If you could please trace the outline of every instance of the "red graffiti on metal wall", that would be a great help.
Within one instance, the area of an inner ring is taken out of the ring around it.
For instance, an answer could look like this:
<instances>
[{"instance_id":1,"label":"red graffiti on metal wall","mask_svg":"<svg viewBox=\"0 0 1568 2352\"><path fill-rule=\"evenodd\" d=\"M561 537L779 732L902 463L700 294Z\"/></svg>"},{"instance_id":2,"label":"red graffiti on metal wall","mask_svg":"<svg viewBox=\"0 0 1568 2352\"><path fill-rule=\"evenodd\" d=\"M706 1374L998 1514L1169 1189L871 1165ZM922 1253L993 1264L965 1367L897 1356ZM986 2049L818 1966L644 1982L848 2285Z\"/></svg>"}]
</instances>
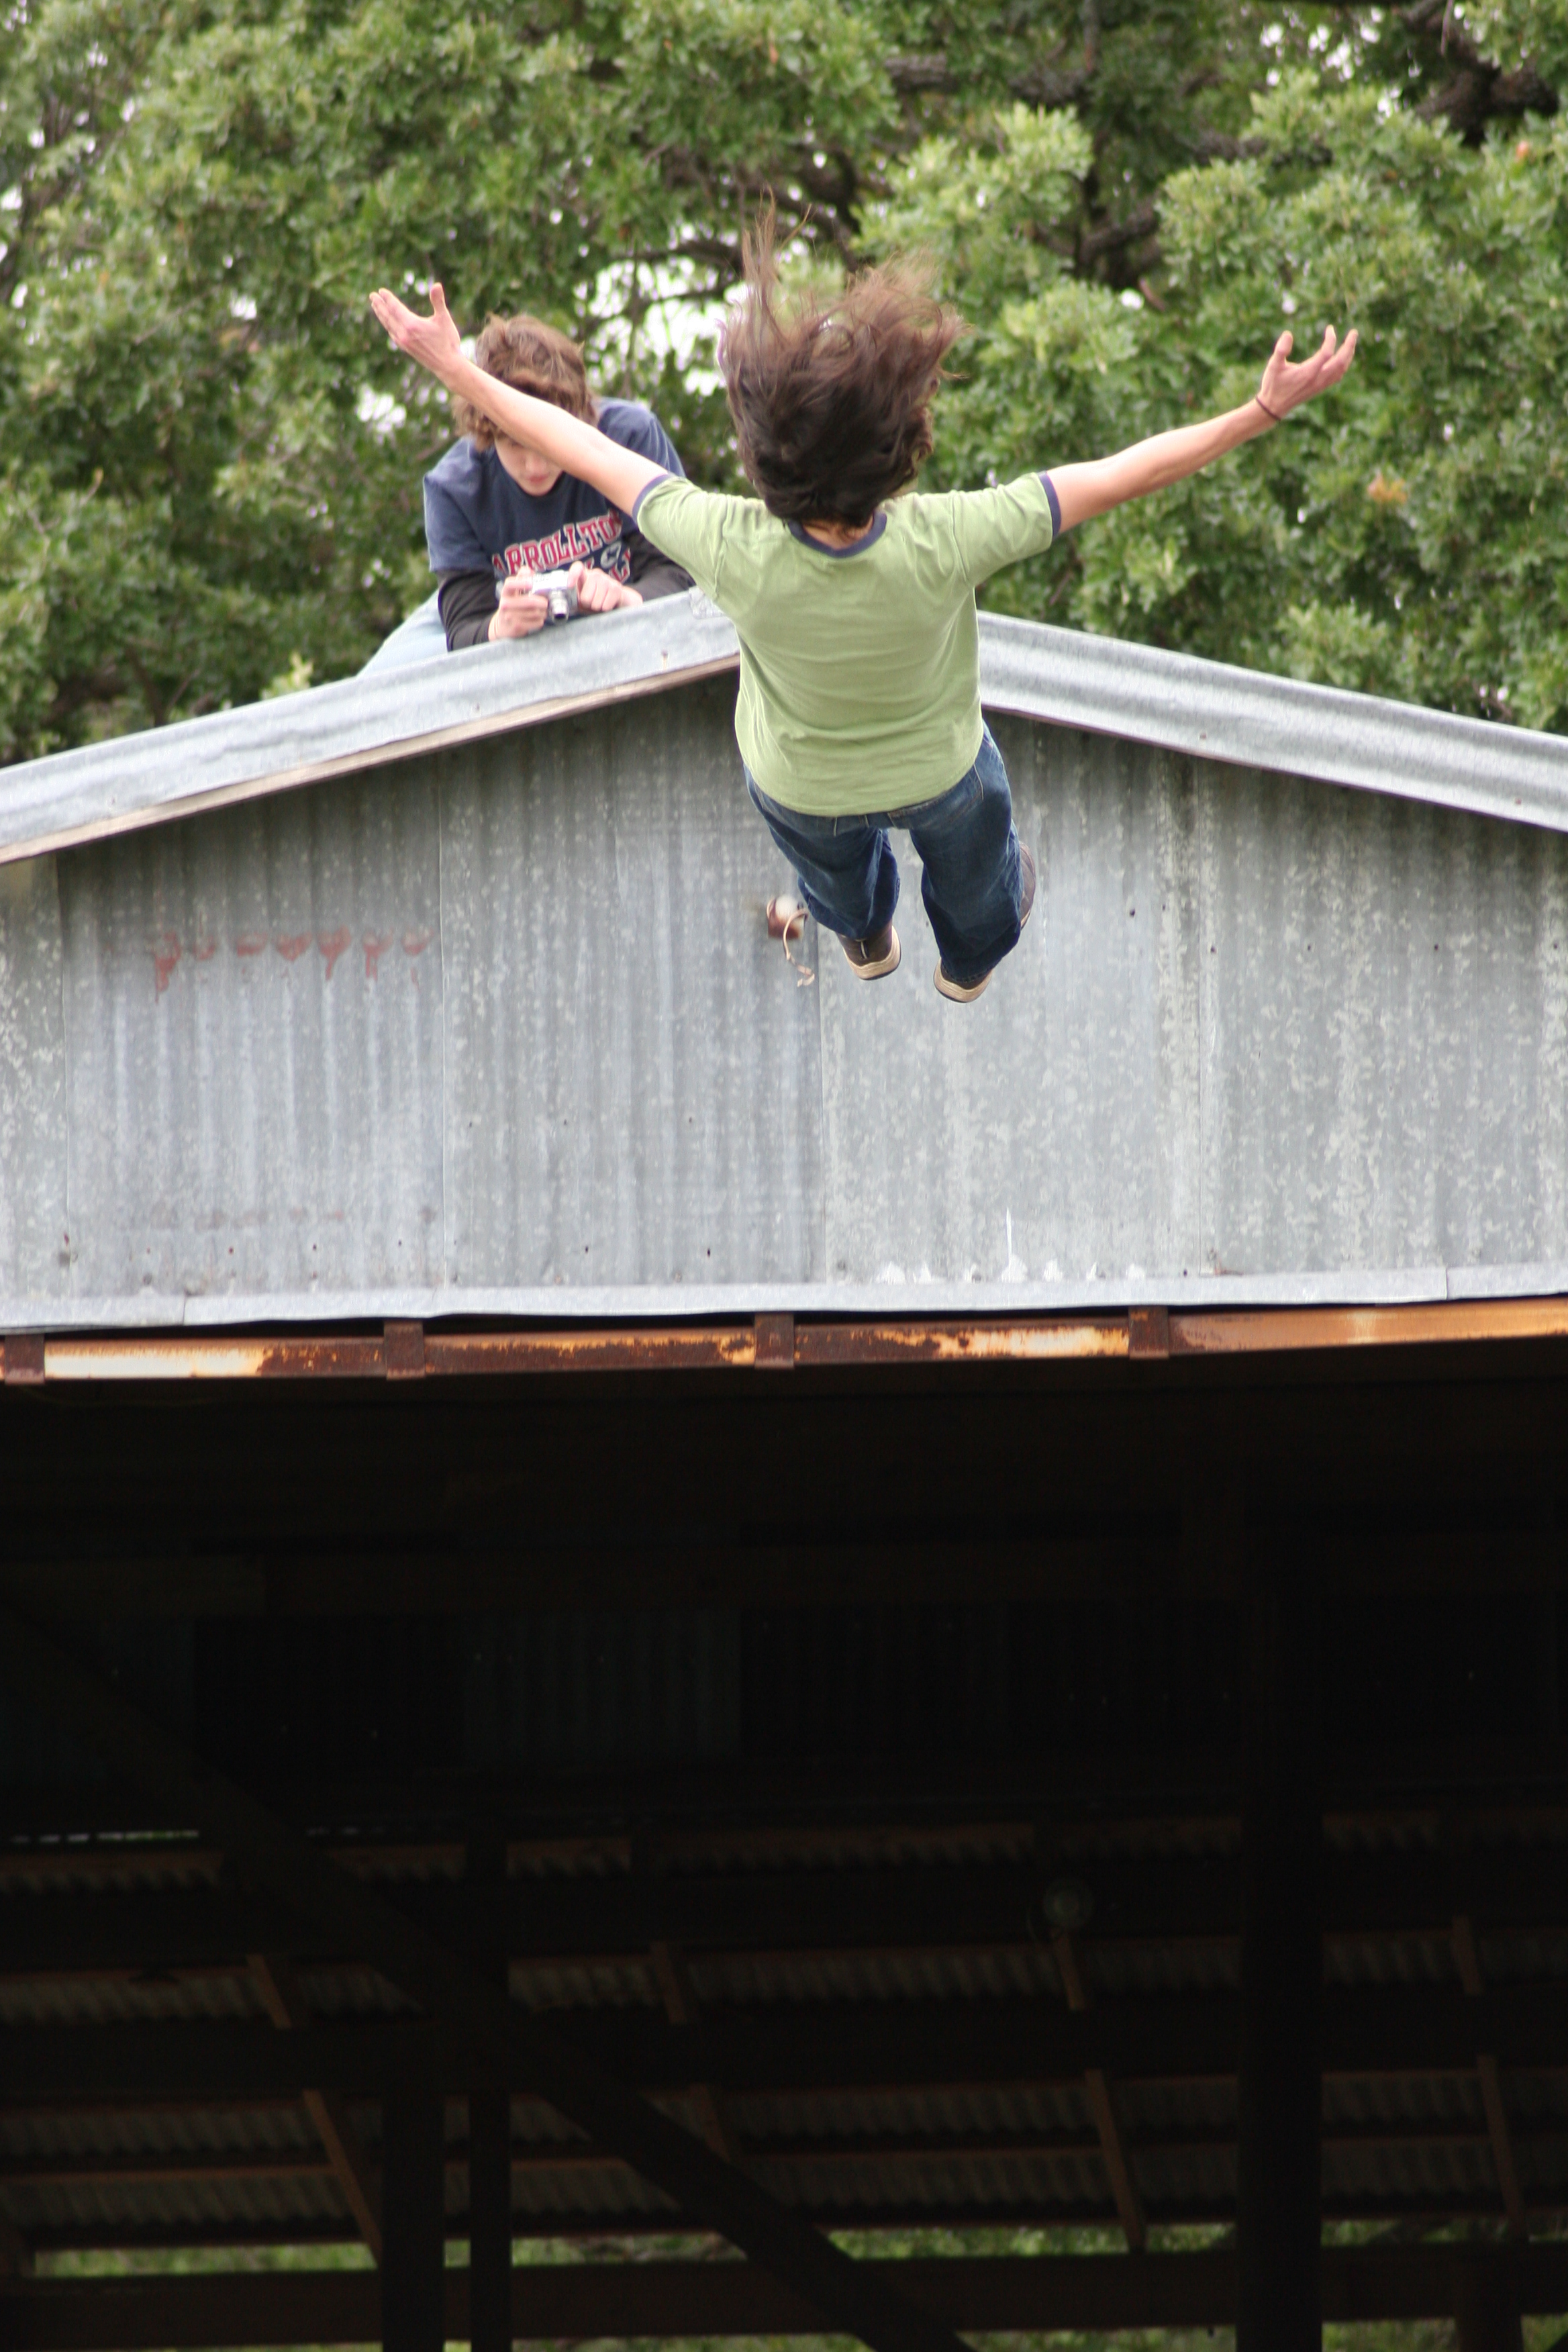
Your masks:
<instances>
[{"instance_id":1,"label":"red graffiti on metal wall","mask_svg":"<svg viewBox=\"0 0 1568 2352\"><path fill-rule=\"evenodd\" d=\"M279 934L247 932L237 935L227 943L236 959L255 960L275 951L286 966L293 966L314 948L324 961L323 980L330 983L337 964L354 944L352 928L341 923L335 929ZM176 969L184 962L205 964L217 955L224 942L205 933L186 941L171 930L155 935L148 943L157 996L165 995ZM365 982L375 982L381 978L381 960L398 943L406 961L411 984L417 986L416 961L434 939L434 931L405 929L399 943L395 931L366 931L362 938Z\"/></svg>"}]
</instances>

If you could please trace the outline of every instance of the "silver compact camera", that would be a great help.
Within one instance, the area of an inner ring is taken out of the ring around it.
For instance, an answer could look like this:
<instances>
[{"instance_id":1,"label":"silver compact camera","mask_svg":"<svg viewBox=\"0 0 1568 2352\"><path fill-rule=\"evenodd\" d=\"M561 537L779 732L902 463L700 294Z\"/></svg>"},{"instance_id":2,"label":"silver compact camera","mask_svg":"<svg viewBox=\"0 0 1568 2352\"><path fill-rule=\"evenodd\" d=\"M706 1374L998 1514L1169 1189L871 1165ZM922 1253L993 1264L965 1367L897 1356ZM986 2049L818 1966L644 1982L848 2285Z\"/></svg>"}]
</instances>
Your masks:
<instances>
[{"instance_id":1,"label":"silver compact camera","mask_svg":"<svg viewBox=\"0 0 1568 2352\"><path fill-rule=\"evenodd\" d=\"M533 576L531 593L542 595L546 603L545 625L576 617L579 611L579 599L569 571L562 570Z\"/></svg>"}]
</instances>

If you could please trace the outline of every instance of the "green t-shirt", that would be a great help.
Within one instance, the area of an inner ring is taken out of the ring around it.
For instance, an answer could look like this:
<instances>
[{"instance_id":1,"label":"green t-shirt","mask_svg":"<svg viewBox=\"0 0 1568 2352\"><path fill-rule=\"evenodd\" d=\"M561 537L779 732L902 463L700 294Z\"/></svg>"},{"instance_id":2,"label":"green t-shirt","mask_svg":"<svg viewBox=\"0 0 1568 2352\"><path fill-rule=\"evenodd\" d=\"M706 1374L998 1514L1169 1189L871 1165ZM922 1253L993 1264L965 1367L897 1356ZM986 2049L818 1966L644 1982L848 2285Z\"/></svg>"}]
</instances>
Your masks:
<instances>
[{"instance_id":1,"label":"green t-shirt","mask_svg":"<svg viewBox=\"0 0 1568 2352\"><path fill-rule=\"evenodd\" d=\"M845 551L826 550L750 499L716 495L668 476L651 483L637 500L634 520L647 540L683 567L734 624L742 645L735 730L743 758L763 793L790 809L820 815L904 808L937 796L963 778L979 751L982 731L975 585L1009 562L1049 547L1058 527L1056 494L1046 475L977 492L901 496L879 513L868 535Z\"/></svg>"}]
</instances>

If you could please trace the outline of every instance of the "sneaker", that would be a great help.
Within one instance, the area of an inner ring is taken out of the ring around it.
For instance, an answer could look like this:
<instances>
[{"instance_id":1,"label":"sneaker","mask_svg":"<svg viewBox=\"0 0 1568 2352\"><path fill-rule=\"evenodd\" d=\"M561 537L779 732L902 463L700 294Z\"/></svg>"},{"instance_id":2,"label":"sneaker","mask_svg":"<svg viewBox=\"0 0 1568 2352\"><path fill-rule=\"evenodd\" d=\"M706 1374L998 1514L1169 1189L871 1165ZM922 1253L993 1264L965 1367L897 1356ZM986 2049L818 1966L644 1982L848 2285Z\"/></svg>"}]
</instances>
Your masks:
<instances>
[{"instance_id":1,"label":"sneaker","mask_svg":"<svg viewBox=\"0 0 1568 2352\"><path fill-rule=\"evenodd\" d=\"M888 975L898 968L901 953L900 939L891 921L878 933L863 940L839 939L847 961L858 978L868 981Z\"/></svg>"},{"instance_id":2,"label":"sneaker","mask_svg":"<svg viewBox=\"0 0 1568 2352\"><path fill-rule=\"evenodd\" d=\"M987 971L974 983L965 986L951 979L940 960L934 974L934 984L938 992L950 1001L967 1003L978 997L989 983L993 972ZM1037 872L1034 856L1027 846L1020 845L1021 887L1019 918L1020 933L1026 924L1034 904L1037 884Z\"/></svg>"}]
</instances>

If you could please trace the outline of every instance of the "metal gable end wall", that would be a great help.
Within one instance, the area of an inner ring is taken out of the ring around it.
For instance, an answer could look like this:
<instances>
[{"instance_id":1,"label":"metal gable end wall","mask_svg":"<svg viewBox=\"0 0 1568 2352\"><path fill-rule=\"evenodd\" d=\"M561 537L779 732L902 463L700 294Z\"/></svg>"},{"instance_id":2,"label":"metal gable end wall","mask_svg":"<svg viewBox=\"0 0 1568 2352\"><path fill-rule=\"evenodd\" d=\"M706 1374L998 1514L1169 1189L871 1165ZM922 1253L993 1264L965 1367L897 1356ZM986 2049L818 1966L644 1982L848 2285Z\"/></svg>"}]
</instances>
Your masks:
<instances>
[{"instance_id":1,"label":"metal gable end wall","mask_svg":"<svg viewBox=\"0 0 1568 2352\"><path fill-rule=\"evenodd\" d=\"M914 889L900 903L905 969L868 989L813 928L792 968L764 931L766 897L791 879L746 803L730 722L729 625L683 604L571 634L556 670L465 656L309 696L14 772L0 785L11 846L68 817L79 845L3 868L0 924L0 1328L116 1326L456 1313L549 1317L1115 1306L1128 1299L1403 1299L1568 1283L1568 745L1007 622L985 625L986 688L1042 883L1035 922L983 1000L960 1011L930 990L935 950Z\"/></svg>"}]
</instances>

